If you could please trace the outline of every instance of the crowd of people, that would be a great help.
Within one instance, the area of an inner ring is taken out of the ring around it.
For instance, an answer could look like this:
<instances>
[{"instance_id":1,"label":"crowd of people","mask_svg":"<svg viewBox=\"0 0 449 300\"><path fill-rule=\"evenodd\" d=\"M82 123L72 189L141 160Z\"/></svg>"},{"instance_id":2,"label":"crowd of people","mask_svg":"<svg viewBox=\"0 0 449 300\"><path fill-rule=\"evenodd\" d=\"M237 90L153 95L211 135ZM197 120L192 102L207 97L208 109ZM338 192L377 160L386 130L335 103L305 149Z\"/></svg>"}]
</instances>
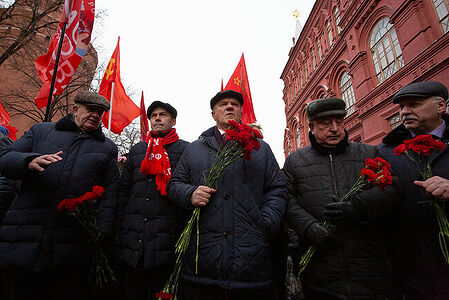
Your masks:
<instances>
[{"instance_id":1,"label":"crowd of people","mask_svg":"<svg viewBox=\"0 0 449 300\"><path fill-rule=\"evenodd\" d=\"M156 299L170 276L176 261L175 244L194 208L201 207L200 221L193 226L192 239L184 256L176 299L189 300L284 300L286 251L293 255L296 274L299 257L312 245L316 249L300 276L305 299L414 299L449 300L449 263L441 251L442 238L432 202L439 201L446 213L449 196L449 126L448 89L440 82L428 81L409 84L394 95L393 103L397 104L402 124L390 132L378 146L350 142L345 127L346 106L338 97L314 100L306 108L310 145L292 152L281 170L268 144L260 139L260 148L254 151L250 160L240 159L231 164L213 187L206 186L204 181L224 143L224 136L230 120L240 122L244 99L240 93L229 90L218 92L210 101L211 115L216 125L206 130L192 143L180 139L175 128L178 111L170 104L155 100L148 108L147 113L151 128L148 138L131 147L122 168L117 165L117 146L102 133L101 117L111 106L104 97L89 91L80 92L74 99L73 112L54 123L35 124L14 144L1 129L0 138L0 277L6 299ZM103 186L104 192L96 204L97 237L88 241L79 225L65 215L58 213L58 204L64 199L78 198L95 186ZM445 144L443 149L428 156L433 176L423 180L414 161L405 156L395 155L395 147L419 135L429 135ZM382 188L373 183L344 201L340 201L358 179L367 159L381 157L391 165L392 183ZM118 281L95 289L89 277L92 253L92 245L107 248ZM297 235L294 243L286 233L288 228Z\"/></svg>"}]
</instances>

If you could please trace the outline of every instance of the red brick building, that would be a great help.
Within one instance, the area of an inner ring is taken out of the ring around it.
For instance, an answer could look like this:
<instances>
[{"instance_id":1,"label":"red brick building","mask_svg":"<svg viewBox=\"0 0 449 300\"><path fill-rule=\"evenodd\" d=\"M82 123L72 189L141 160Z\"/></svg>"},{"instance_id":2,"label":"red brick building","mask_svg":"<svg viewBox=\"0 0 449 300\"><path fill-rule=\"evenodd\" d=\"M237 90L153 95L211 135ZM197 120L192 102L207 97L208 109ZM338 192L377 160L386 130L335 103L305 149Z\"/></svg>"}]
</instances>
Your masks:
<instances>
[{"instance_id":1,"label":"red brick building","mask_svg":"<svg viewBox=\"0 0 449 300\"><path fill-rule=\"evenodd\" d=\"M349 140L376 145L393 128L399 124L397 105L392 104L392 97L399 89L412 82L428 80L437 80L449 87L449 0L324 0L316 2L302 31L289 53L289 58L281 76L284 82L284 97L287 126L284 137L284 148L286 156L292 151L309 144L307 120L305 114L305 106L314 99L335 96L344 99L347 104L346 128L349 133Z\"/></svg>"},{"instance_id":2,"label":"red brick building","mask_svg":"<svg viewBox=\"0 0 449 300\"><path fill-rule=\"evenodd\" d=\"M35 105L34 100L42 85L34 65L34 61L37 57L46 53L50 42L57 29L64 1L53 0L42 2L16 0L14 10L7 11L8 4L0 4L0 13L5 14L0 20L0 55L6 52L10 45L17 41L24 43L20 50L8 57L0 66L0 100L11 117L11 125L18 129L17 138L21 137L31 126L43 120L45 113L45 107L40 109ZM91 45L87 53L63 94L56 97L59 101L52 120L56 121L61 117L71 111L74 95L81 89L88 89L94 76L98 61L95 49ZM22 36L22 30L30 27L35 21L37 29L27 38L17 38ZM36 15L40 13L44 16L38 19Z\"/></svg>"}]
</instances>

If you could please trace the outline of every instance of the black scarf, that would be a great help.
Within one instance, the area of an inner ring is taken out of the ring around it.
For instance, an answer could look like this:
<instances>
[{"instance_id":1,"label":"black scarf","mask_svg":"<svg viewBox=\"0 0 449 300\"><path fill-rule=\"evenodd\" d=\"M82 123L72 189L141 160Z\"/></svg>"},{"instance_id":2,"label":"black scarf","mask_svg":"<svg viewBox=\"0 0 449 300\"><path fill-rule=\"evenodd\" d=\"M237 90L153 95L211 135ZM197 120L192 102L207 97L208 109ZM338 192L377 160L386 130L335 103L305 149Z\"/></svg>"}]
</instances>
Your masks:
<instances>
[{"instance_id":1,"label":"black scarf","mask_svg":"<svg viewBox=\"0 0 449 300\"><path fill-rule=\"evenodd\" d=\"M345 136L344 138L336 147L332 148L326 147L322 145L317 142L315 137L309 130L309 139L311 143L311 147L321 154L324 155L336 155L342 153L349 144L348 139L348 134L345 129Z\"/></svg>"}]
</instances>

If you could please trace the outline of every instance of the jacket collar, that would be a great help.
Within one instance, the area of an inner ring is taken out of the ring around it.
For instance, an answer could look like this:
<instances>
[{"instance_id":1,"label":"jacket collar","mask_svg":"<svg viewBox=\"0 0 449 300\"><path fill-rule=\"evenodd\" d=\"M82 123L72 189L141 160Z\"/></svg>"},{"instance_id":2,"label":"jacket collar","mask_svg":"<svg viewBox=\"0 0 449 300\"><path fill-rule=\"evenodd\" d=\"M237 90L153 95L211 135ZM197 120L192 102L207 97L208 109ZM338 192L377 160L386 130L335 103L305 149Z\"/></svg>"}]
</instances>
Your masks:
<instances>
[{"instance_id":1,"label":"jacket collar","mask_svg":"<svg viewBox=\"0 0 449 300\"><path fill-rule=\"evenodd\" d=\"M84 133L92 136L100 141L105 141L105 135L103 134L101 126L96 130L91 132L82 132L81 130L76 123L75 123L73 114L68 114L56 122L55 129L61 131L70 131L80 133Z\"/></svg>"},{"instance_id":2,"label":"jacket collar","mask_svg":"<svg viewBox=\"0 0 449 300\"><path fill-rule=\"evenodd\" d=\"M220 146L216 138L215 137L215 130L216 126L213 126L205 131L201 134L200 139L204 140L208 145L219 151L220 147Z\"/></svg>"},{"instance_id":3,"label":"jacket collar","mask_svg":"<svg viewBox=\"0 0 449 300\"><path fill-rule=\"evenodd\" d=\"M385 145L392 146L396 146L400 144L405 140L411 139L412 137L410 132L405 126L401 124L384 137L382 141ZM446 123L446 128L443 134L442 139L443 140L449 140L449 116L446 114L442 114L442 118Z\"/></svg>"}]
</instances>

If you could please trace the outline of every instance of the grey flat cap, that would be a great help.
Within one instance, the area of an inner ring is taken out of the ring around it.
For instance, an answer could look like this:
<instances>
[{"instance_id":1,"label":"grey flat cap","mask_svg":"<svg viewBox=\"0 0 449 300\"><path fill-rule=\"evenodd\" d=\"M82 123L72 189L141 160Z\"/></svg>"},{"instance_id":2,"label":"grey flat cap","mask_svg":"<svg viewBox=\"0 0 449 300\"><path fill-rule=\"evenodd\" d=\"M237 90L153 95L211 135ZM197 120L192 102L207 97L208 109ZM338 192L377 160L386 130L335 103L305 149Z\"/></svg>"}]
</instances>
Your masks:
<instances>
[{"instance_id":1,"label":"grey flat cap","mask_svg":"<svg viewBox=\"0 0 449 300\"><path fill-rule=\"evenodd\" d=\"M393 103L397 104L401 100L405 98L428 98L433 96L437 96L441 97L445 100L449 99L448 98L448 89L441 83L437 81L425 81L421 82L412 83L406 86L394 95L393 99Z\"/></svg>"},{"instance_id":2,"label":"grey flat cap","mask_svg":"<svg viewBox=\"0 0 449 300\"><path fill-rule=\"evenodd\" d=\"M110 109L110 104L105 97L96 93L89 91L80 91L75 97L74 102L88 106L92 106L99 107L107 111Z\"/></svg>"}]
</instances>

